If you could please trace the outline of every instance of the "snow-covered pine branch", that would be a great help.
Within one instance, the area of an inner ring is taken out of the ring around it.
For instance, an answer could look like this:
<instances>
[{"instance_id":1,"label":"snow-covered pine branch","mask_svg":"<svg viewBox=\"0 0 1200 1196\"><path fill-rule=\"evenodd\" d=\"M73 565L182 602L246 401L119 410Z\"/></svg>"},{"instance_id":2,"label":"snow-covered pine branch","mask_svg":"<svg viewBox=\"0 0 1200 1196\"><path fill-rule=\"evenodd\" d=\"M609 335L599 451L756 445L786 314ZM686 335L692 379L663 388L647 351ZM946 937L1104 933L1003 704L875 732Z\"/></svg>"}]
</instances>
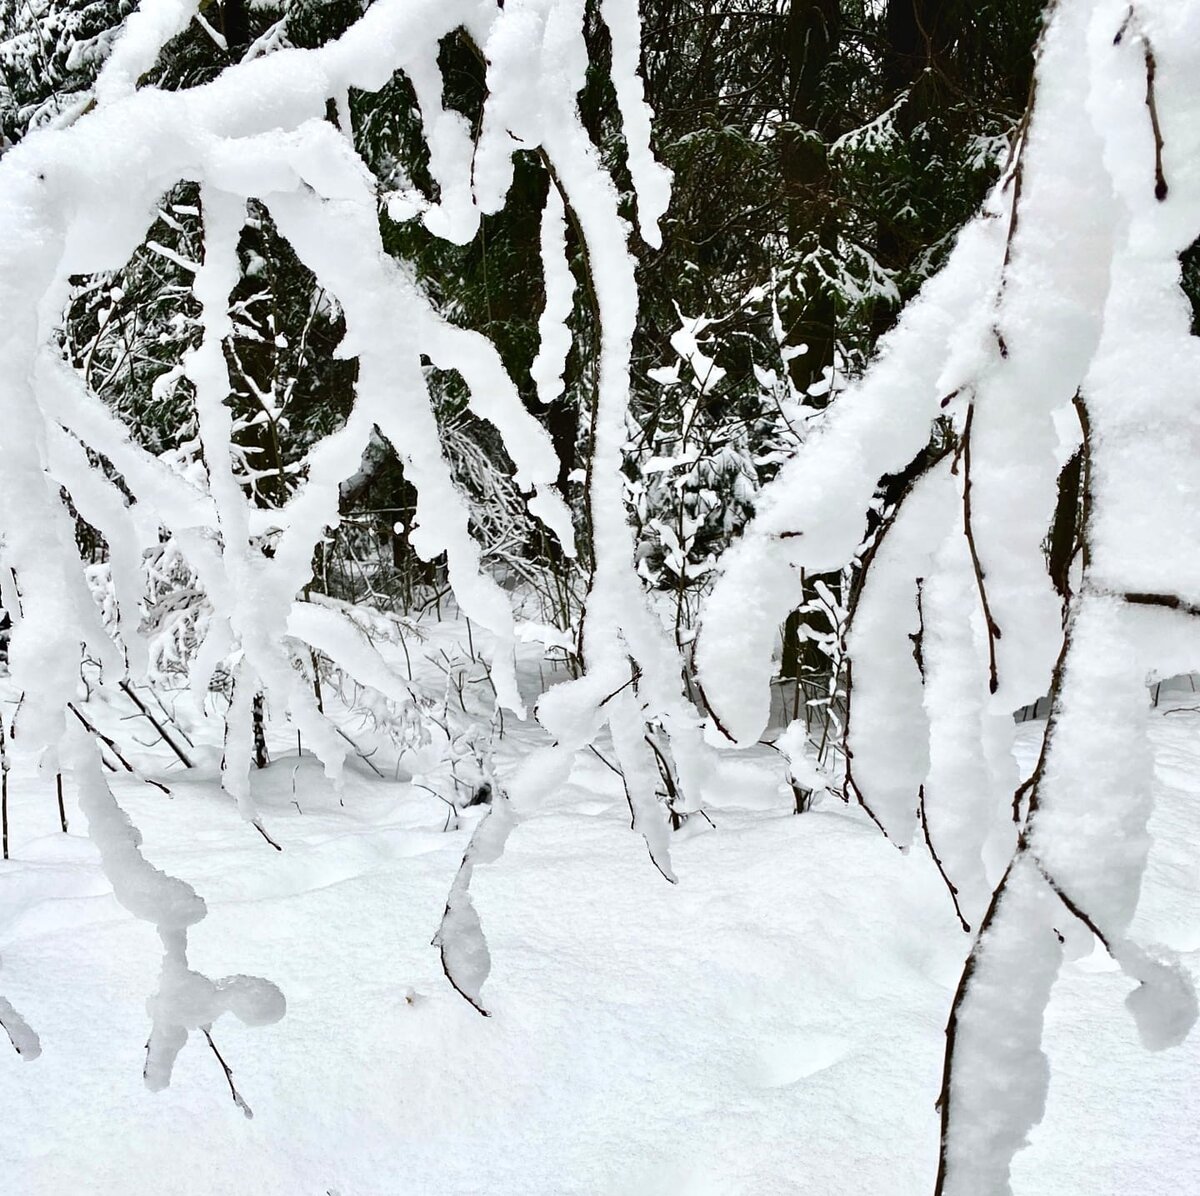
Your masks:
<instances>
[{"instance_id":1,"label":"snow-covered pine branch","mask_svg":"<svg viewBox=\"0 0 1200 1196\"><path fill-rule=\"evenodd\" d=\"M1191 981L1170 955L1127 939L1146 855L1150 802L1146 679L1195 669L1200 661L1198 513L1194 463L1200 444L1200 352L1179 285L1179 255L1200 235L1199 5L1192 0L1061 0L1050 10L1038 58L1035 97L1001 180L948 259L886 339L877 363L844 394L763 496L754 523L729 553L704 614L697 652L699 676L716 725L735 744L754 743L766 722L775 630L800 593L800 573L835 569L854 559L877 485L950 436L954 455L913 485L869 558L849 633L848 790L900 847L922 832L965 924L979 929L951 1011L947 1037L939 1194L1007 1193L1010 1162L1043 1111L1049 1071L1040 1047L1043 1012L1060 965L1063 922L1086 926L1137 985L1127 999L1144 1040L1152 1049L1181 1041L1197 1015ZM1041 548L1061 502L1074 520L1076 494L1059 490L1059 472L1082 442L1085 479L1081 549L1059 596ZM1036 772L1018 788L1012 774L1013 711L1050 691L1052 710Z\"/></svg>"}]
</instances>

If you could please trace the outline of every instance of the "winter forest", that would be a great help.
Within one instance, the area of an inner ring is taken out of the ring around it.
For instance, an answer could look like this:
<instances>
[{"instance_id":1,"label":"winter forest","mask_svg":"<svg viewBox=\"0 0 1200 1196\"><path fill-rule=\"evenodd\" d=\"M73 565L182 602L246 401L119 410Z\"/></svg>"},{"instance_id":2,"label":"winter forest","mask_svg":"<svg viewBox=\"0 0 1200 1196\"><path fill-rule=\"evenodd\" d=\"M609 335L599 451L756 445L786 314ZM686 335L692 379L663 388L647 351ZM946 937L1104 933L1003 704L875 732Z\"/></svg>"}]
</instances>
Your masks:
<instances>
[{"instance_id":1,"label":"winter forest","mask_svg":"<svg viewBox=\"0 0 1200 1196\"><path fill-rule=\"evenodd\" d=\"M407 0L0 0L0 1189L9 1194L348 1196L1120 1196L1200 1193L1200 1033L1200 690L1200 0Z\"/></svg>"}]
</instances>

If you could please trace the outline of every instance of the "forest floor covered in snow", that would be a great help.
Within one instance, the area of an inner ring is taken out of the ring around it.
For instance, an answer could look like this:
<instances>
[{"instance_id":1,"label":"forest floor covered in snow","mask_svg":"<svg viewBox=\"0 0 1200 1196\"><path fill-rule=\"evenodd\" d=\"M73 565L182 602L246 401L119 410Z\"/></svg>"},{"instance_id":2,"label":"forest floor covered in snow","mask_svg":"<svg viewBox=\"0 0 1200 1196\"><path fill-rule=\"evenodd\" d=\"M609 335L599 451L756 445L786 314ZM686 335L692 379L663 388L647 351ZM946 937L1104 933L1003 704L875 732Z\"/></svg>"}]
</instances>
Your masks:
<instances>
[{"instance_id":1,"label":"forest floor covered in snow","mask_svg":"<svg viewBox=\"0 0 1200 1196\"><path fill-rule=\"evenodd\" d=\"M140 762L172 785L172 796L122 776L113 791L143 832L149 860L195 885L210 913L191 933L191 964L212 977L241 972L269 977L287 994L287 1016L265 1029L222 1018L212 1033L255 1117L243 1118L203 1037L193 1033L166 1092L147 1092L140 1073L161 952L153 928L117 905L68 788L69 835L60 834L53 779L15 773L10 780L11 861L0 870L2 990L41 1035L42 1058L0 1057L0 1189L15 1196L254 1193L266 1196L430 1196L473 1194L925 1196L936 1168L943 1026L970 940L959 929L943 884L925 852L897 853L858 812L833 803L796 817L772 753L730 758L712 786L714 828L694 817L675 838L676 887L664 882L631 829L619 781L592 755L581 756L570 784L542 814L519 826L499 863L479 869L472 888L494 958L484 1019L448 986L430 942L478 809L445 832L446 807L412 784L381 780L355 760L340 806L316 762L281 735L255 785L264 822L284 849L272 851L217 786L218 749L186 775L157 749ZM1018 1196L1183 1196L1200 1191L1200 1037L1159 1055L1145 1052L1122 1002L1131 985L1098 949L1066 964L1046 1018L1052 1074L1048 1113L1014 1167ZM1152 852L1134 935L1175 948L1200 972L1200 712L1187 684L1163 692L1153 725L1158 785ZM532 725L508 727L500 761L509 763L537 737ZM1043 723L1022 726L1019 748L1031 758Z\"/></svg>"}]
</instances>

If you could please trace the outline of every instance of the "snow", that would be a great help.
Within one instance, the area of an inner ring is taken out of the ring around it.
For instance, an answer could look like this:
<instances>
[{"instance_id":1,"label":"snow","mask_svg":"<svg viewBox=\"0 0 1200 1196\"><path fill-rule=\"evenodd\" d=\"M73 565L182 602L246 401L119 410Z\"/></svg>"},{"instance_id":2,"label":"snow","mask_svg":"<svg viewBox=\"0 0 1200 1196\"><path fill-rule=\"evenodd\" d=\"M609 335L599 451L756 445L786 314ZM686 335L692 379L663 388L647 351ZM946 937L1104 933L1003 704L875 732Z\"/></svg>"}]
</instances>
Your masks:
<instances>
[{"instance_id":1,"label":"snow","mask_svg":"<svg viewBox=\"0 0 1200 1196\"><path fill-rule=\"evenodd\" d=\"M127 18L95 82L94 95L97 104L104 104L134 94L139 78L153 68L163 47L174 37L185 29L190 20L198 14L198 0L143 0Z\"/></svg>"},{"instance_id":2,"label":"snow","mask_svg":"<svg viewBox=\"0 0 1200 1196\"><path fill-rule=\"evenodd\" d=\"M209 915L188 934L194 969L268 975L288 997L285 1018L258 1030L221 1018L212 1034L255 1118L243 1119L201 1034L180 1051L171 1088L149 1095L143 1087L144 995L155 990L156 940L115 902L67 786L71 835L58 833L51 778L13 777L14 858L0 893L4 994L37 1026L44 1053L33 1065L0 1056L0 1097L9 1113L0 1158L10 1190L33 1196L77 1189L107 1196L169 1187L185 1196L251 1188L257 1192L568 1194L870 1192L925 1196L936 1165L942 1028L966 947L937 873L924 853L897 854L863 816L835 802L797 818L771 753L737 763L716 828L673 842L679 885L666 885L634 845L620 783L592 757L582 755L550 808L513 829L504 858L474 876L474 900L489 929L493 970L485 1020L449 989L429 940L472 826L442 834L443 812L432 798L406 783L384 783L351 761L341 807L311 757L299 760L283 733L272 741L273 766L255 776L255 799L285 847L276 854L242 822L211 766L186 776L160 751L144 763L172 784L173 798L119 777L112 790L143 830L145 856L201 893ZM1101 952L1065 963L1047 1010L1044 1047L1052 1070L1045 1117L1013 1167L1016 1196L1121 1196L1192 1191L1200 1181L1198 1043L1148 1056L1120 1004L1131 985ZM1133 931L1182 952L1189 971L1200 967L1200 882L1192 847L1200 837L1200 764L1196 720L1188 682L1166 689L1149 727L1157 774L1151 857ZM506 747L505 773L539 738L527 724ZM1019 748L1027 770L1042 724L1024 725Z\"/></svg>"},{"instance_id":3,"label":"snow","mask_svg":"<svg viewBox=\"0 0 1200 1196\"><path fill-rule=\"evenodd\" d=\"M41 1055L40 1041L36 1033L5 997L0 997L0 1026L8 1036L14 1050L26 1061L32 1061Z\"/></svg>"},{"instance_id":4,"label":"snow","mask_svg":"<svg viewBox=\"0 0 1200 1196\"><path fill-rule=\"evenodd\" d=\"M565 212L561 195L557 187L551 181L543 210L540 234L541 258L545 290L545 304L539 322L539 348L530 372L537 386L539 402L549 405L562 396L564 387L563 376L571 344L571 335L565 323L573 310L575 283L566 258L565 231Z\"/></svg>"},{"instance_id":5,"label":"snow","mask_svg":"<svg viewBox=\"0 0 1200 1196\"><path fill-rule=\"evenodd\" d=\"M804 574L845 568L859 555L864 577L847 639L845 786L897 846L909 845L917 819L958 912L984 913L948 1022L938 1196L1009 1193L1012 1160L1044 1113L1049 1070L1042 1048L1044 1012L1063 959L1087 930L1136 986L1126 1002L1147 1047L1181 1043L1198 1014L1192 979L1171 951L1129 937L1147 856L1153 807L1145 681L1194 667L1197 521L1197 344L1179 278L1179 256L1200 234L1200 110L1192 83L1200 66L1193 4L1063 2L1051 8L1038 52L1033 100L1001 179L949 258L883 342L879 359L818 418L799 450L758 498L755 520L725 558L703 615L695 656L714 731L743 748L756 742L768 721L776 629L799 600ZM1071 597L1055 593L1042 547L1057 507L1059 470L1083 439L1086 452L1084 526ZM1012 713L1050 691L1052 708L1043 751L1005 829L1000 802ZM934 490L936 472L911 485L885 533L864 549L864 521L885 481L949 439L956 485ZM982 649L988 693L978 689Z\"/></svg>"},{"instance_id":6,"label":"snow","mask_svg":"<svg viewBox=\"0 0 1200 1196\"><path fill-rule=\"evenodd\" d=\"M988 707L987 655L981 615L960 617L978 604L965 538L957 534L942 544L934 568L922 585L924 686L922 697L929 726L929 767L922 784L926 814L938 854L956 888L967 923L976 928L1012 854L1017 830L1011 815L1012 797L1020 782L1011 750L1013 731L1011 715L992 713Z\"/></svg>"},{"instance_id":7,"label":"snow","mask_svg":"<svg viewBox=\"0 0 1200 1196\"><path fill-rule=\"evenodd\" d=\"M1015 174L999 209L1011 239L984 346L972 378L971 480L973 528L990 607L1001 634L995 639L998 685L993 707L1009 712L1046 694L1061 638L1061 605L1043 563L1040 546L1053 517L1058 471L1079 437L1061 448L1055 410L1069 409L1098 343L1104 301L1110 284L1111 228L1110 184L1100 156L1100 135L1081 114L1086 109L1089 78L1077 65L1085 59L1088 4L1066 4L1048 26L1040 52L1035 107L1019 159L1019 180ZM1010 224L1013 203L1018 205L1016 224Z\"/></svg>"},{"instance_id":8,"label":"snow","mask_svg":"<svg viewBox=\"0 0 1200 1196\"><path fill-rule=\"evenodd\" d=\"M650 147L652 111L645 102L643 83L639 71L641 44L640 14L637 0L602 0L601 14L610 35L612 60L611 74L625 133L628 167L637 198L639 229L643 240L654 249L662 246L659 223L670 202L671 173L655 159Z\"/></svg>"},{"instance_id":9,"label":"snow","mask_svg":"<svg viewBox=\"0 0 1200 1196\"><path fill-rule=\"evenodd\" d=\"M948 464L944 462L916 485L891 526L883 535L861 592L847 640L853 679L847 745L851 757L855 796L873 812L895 843L908 847L916 825L917 796L929 770L930 725L922 701L922 673L916 655L923 622L917 579L929 575L932 555L948 532L947 491L954 492Z\"/></svg>"},{"instance_id":10,"label":"snow","mask_svg":"<svg viewBox=\"0 0 1200 1196\"><path fill-rule=\"evenodd\" d=\"M961 1196L977 1193L1009 1193L1008 1174L1011 1158L1026 1142L1029 1129L1043 1118L1051 1067L1040 1047L1044 1014L1063 954L1054 923L1064 912L1029 856L1019 856L1006 876L1003 891L985 921L965 996L952 1021L954 1066L942 1097L951 1130L942 1144L946 1192Z\"/></svg>"},{"instance_id":11,"label":"snow","mask_svg":"<svg viewBox=\"0 0 1200 1196\"><path fill-rule=\"evenodd\" d=\"M1061 0L1039 51L1037 101L1003 178L866 372L813 421L720 570L694 650L710 721L705 725L684 684L683 636L668 634L638 576L623 473L638 292L620 195L576 108L588 63L583 0L380 0L339 40L313 51L279 50L170 96L135 83L196 10L188 0L150 0L131 17L96 85L96 108L16 146L0 165L1 415L22 434L0 438L3 594L14 621L11 650L13 862L5 862L2 1027L34 1072L0 1068L0 1100L20 1118L0 1156L23 1190L231 1189L357 1191L924 1191L938 1152L935 1091L946 1026L938 1196L1001 1195L1054 1174L1055 1192L1098 1190L1086 1119L1118 1090L1139 1129L1190 1125L1196 1099L1128 1063L1133 1049L1178 1047L1194 1063L1196 870L1155 871L1156 816L1193 833L1200 760L1181 721L1147 708L1146 680L1200 667L1200 563L1178 547L1199 539L1197 349L1178 284L1178 254L1200 231L1197 4ZM445 319L382 245L376 185L352 143L349 88L380 88L399 69L416 93L437 201L393 192L389 209L460 245L504 202L516 150L538 150L551 177L541 236L546 302L533 378L544 403L561 397L573 288L564 235L569 212L595 304L599 348L585 491L592 573L576 642L586 671L539 694L532 726L516 647L539 634L484 565L432 406L424 362L462 376L473 414L496 428L532 513L575 553L553 447L488 338ZM358 359L353 411L296 466L297 489L279 510L256 507L238 474L225 352L241 227L255 197L346 318L341 355ZM349 607L304 601L316 551L376 435L391 442L419 496L407 539L425 560L445 555L457 609L482 630L479 662L515 725L497 763L473 745L484 714L461 703L466 731L442 713ZM205 242L198 261L150 244L192 275L201 336L174 376L191 384L202 456L185 466L149 455L62 360L53 338L73 274L118 267L144 237L166 187L197 180ZM776 630L808 576L852 563L880 483L944 440L955 450L884 517L849 629L844 788L862 807L834 805L835 786L794 725L764 759ZM64 717L84 687L99 724L119 716L112 685L144 679L190 634L195 652L179 651L200 768L163 786L153 751L109 778L95 737ZM634 0L602 0L640 237L657 247L671 178L652 156ZM1078 1106L1063 1107L1050 1067L1082 987L1110 967L1133 1019L1099 1032L1113 1065L1075 1076ZM1064 612L1041 556L1061 463L1084 439L1088 509L1075 595ZM439 41L461 27L482 51L489 89L478 132L443 100ZM160 559L188 574L193 609L158 637L139 618L145 580ZM702 339L709 319L680 317L665 385L689 367L693 404L723 380ZM363 717L358 742L312 688L318 650ZM1050 688L1053 707L1037 761L1010 714ZM82 569L64 489L109 545L102 567ZM1200 1181L1186 1144L1164 1152L1150 1190ZM47 782L67 781L74 833L47 829ZM275 767L258 774L251 711L273 718ZM177 1068L182 1083L150 1111L114 1075L166 1090ZM817 811L794 819L782 752L793 780L817 792ZM388 735L421 706L443 737ZM146 940L114 903L158 935L158 987L146 974ZM1181 757L1184 797L1153 773L1155 758ZM1023 813L1004 804L1017 775L1032 775ZM89 465L88 449L116 467L131 497ZM216 980L197 969L232 955L239 970ZM211 717L209 683L221 672L228 704ZM229 1130L231 1102L259 1125ZM715 742L749 749L735 764Z\"/></svg>"}]
</instances>

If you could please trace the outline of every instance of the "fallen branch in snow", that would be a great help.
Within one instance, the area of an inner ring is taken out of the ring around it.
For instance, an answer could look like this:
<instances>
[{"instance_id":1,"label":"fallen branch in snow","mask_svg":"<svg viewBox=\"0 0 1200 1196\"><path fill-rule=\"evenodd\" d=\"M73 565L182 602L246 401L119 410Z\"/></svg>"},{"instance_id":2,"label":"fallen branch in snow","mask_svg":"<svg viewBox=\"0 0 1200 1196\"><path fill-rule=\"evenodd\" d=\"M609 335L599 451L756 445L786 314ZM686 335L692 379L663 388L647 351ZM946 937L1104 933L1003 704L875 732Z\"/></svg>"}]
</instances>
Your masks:
<instances>
[{"instance_id":1,"label":"fallen branch in snow","mask_svg":"<svg viewBox=\"0 0 1200 1196\"><path fill-rule=\"evenodd\" d=\"M1126 592L1120 595L1124 601L1132 605L1160 607L1176 611L1191 616L1200 616L1200 605L1189 602L1174 594L1130 592Z\"/></svg>"},{"instance_id":2,"label":"fallen branch in snow","mask_svg":"<svg viewBox=\"0 0 1200 1196\"><path fill-rule=\"evenodd\" d=\"M268 844L278 852L282 852L284 848L267 832L260 819L254 819L250 821L253 827Z\"/></svg>"}]
</instances>

